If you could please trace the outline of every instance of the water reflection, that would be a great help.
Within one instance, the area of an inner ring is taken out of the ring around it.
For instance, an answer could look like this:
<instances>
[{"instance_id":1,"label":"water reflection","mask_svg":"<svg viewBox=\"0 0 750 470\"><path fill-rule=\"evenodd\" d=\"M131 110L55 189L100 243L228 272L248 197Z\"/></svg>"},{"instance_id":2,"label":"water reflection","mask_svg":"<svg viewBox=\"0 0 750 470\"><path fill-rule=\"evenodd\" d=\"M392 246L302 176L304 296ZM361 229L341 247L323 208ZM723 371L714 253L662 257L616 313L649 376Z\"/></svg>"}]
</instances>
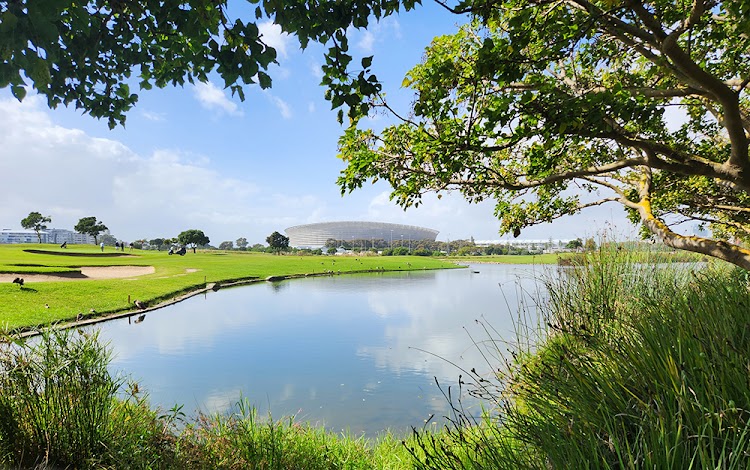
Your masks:
<instances>
[{"instance_id":1,"label":"water reflection","mask_svg":"<svg viewBox=\"0 0 750 470\"><path fill-rule=\"evenodd\" d=\"M434 380L436 376L442 383L455 382L460 371L452 364L486 373L490 370L469 336L485 339L475 320L483 317L505 337L512 339L520 295L536 289L531 266L483 265L472 269L309 278L227 289L186 300L174 306L149 313L147 321L134 325L123 319L103 324L101 336L110 342L116 355L112 368L129 372L150 393L152 404L168 408L177 403L188 409L223 412L244 395L264 413L269 410L277 417L289 415L334 429L374 434L387 428L402 431L421 424L431 413L441 416L450 410Z\"/></svg>"}]
</instances>

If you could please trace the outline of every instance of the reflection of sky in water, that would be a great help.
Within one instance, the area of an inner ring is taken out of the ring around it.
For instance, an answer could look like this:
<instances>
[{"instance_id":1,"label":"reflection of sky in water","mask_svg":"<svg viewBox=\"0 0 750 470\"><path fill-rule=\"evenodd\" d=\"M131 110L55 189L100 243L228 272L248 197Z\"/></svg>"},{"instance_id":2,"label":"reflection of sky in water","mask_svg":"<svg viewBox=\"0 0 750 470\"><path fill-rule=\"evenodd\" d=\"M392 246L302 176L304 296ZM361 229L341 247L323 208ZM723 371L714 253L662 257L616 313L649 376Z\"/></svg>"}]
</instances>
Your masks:
<instances>
[{"instance_id":1,"label":"reflection of sky in water","mask_svg":"<svg viewBox=\"0 0 750 470\"><path fill-rule=\"evenodd\" d=\"M507 340L512 340L520 290L535 290L531 266L481 265L469 269L301 279L222 290L187 300L176 305L147 314L145 321L136 325L122 319L102 324L102 338L110 342L115 353L113 368L131 374L150 394L152 404L167 408L177 403L185 405L185 410L226 411L242 396L248 398L264 414L270 409L275 417L290 415L337 430L346 429L373 434L385 429L406 430L412 425L419 426L432 412L441 417L450 410L435 382L434 376L443 384L454 384L460 372L455 365L484 373L490 368L471 341L487 339L475 319L487 321Z\"/></svg>"}]
</instances>

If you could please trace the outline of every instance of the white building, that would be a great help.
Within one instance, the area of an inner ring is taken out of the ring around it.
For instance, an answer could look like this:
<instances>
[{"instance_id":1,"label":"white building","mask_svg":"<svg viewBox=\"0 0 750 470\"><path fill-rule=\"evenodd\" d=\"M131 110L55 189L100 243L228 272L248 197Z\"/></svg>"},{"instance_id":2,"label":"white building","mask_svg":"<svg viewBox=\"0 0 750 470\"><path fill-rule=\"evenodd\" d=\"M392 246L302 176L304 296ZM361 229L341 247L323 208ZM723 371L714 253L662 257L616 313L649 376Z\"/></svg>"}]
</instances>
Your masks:
<instances>
[{"instance_id":1,"label":"white building","mask_svg":"<svg viewBox=\"0 0 750 470\"><path fill-rule=\"evenodd\" d=\"M0 244L38 243L39 242L39 238L34 230L20 230L2 229L0 232ZM41 231L40 234L42 243L46 243L47 231Z\"/></svg>"},{"instance_id":2,"label":"white building","mask_svg":"<svg viewBox=\"0 0 750 470\"><path fill-rule=\"evenodd\" d=\"M87 234L78 233L67 229L49 229L47 235L47 243L61 244L65 242L69 244L94 244L95 242L94 237Z\"/></svg>"},{"instance_id":3,"label":"white building","mask_svg":"<svg viewBox=\"0 0 750 470\"><path fill-rule=\"evenodd\" d=\"M86 234L82 234L66 229L49 229L40 231L41 243L60 244L66 242L69 244L94 244L94 238ZM39 238L34 230L22 230L2 229L0 232L0 244L39 243Z\"/></svg>"},{"instance_id":4,"label":"white building","mask_svg":"<svg viewBox=\"0 0 750 470\"><path fill-rule=\"evenodd\" d=\"M289 238L289 245L298 248L317 248L324 247L328 239L339 240L383 240L392 244L393 240L412 241L427 240L434 241L439 231L427 228L408 225L375 222L359 221L338 221L336 222L324 222L294 226L287 228L285 232Z\"/></svg>"}]
</instances>

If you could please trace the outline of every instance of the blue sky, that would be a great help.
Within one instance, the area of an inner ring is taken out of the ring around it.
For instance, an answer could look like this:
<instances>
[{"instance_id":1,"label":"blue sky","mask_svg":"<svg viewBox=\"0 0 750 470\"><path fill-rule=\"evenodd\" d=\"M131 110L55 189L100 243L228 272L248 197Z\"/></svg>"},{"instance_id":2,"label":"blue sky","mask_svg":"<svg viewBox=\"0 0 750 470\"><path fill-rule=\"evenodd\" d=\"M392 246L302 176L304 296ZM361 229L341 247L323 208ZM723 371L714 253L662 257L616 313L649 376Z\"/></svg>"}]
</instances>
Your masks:
<instances>
[{"instance_id":1,"label":"blue sky","mask_svg":"<svg viewBox=\"0 0 750 470\"><path fill-rule=\"evenodd\" d=\"M279 65L272 66L273 89L264 91L257 87L248 87L244 103L230 96L215 76L210 84L140 91L137 107L129 113L125 127L109 130L105 124L70 108L48 109L42 99L32 94L20 104L6 90L0 90L0 184L4 200L0 208L0 228L20 229L20 220L34 210L53 217L51 227L72 228L81 217L94 215L105 223L116 237L125 240L174 236L189 228L202 229L215 245L244 236L251 243L263 243L267 235L293 225L333 220L368 220L419 225L440 230L439 240L473 237L478 240L498 239L499 222L493 217L493 202L469 205L457 193L438 199L429 195L421 207L405 211L388 200L389 185L379 183L342 197L335 181L344 164L336 156L337 139L342 131L319 83L323 49L316 45L303 52L295 38L281 35L277 28L267 23L261 27L265 39L279 51ZM350 43L356 56L375 55L373 69L384 84L389 101L405 111L412 95L399 87L406 72L419 61L432 36L453 32L459 19L431 3L412 12L388 18L365 31L352 31ZM621 207L613 204L523 231L521 238L530 239L593 237L614 225L619 233L628 236L636 230L626 222ZM373 116L364 124L378 129L389 122L386 116ZM245 15L241 8L230 15Z\"/></svg>"}]
</instances>

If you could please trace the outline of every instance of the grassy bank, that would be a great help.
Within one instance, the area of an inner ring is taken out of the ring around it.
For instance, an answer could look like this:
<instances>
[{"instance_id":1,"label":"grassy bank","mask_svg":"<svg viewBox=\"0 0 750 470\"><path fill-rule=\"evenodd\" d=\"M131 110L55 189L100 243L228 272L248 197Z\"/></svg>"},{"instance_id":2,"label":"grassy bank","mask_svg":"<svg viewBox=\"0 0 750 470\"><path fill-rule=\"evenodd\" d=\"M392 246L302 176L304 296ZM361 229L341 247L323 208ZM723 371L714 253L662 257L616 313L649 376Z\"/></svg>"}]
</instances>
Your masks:
<instances>
[{"instance_id":1,"label":"grassy bank","mask_svg":"<svg viewBox=\"0 0 750 470\"><path fill-rule=\"evenodd\" d=\"M5 331L75 319L78 314L99 316L133 309L132 303L136 298L149 306L190 291L205 287L207 283L223 283L240 280L264 279L270 276L313 275L329 272L339 274L356 272L437 269L455 267L452 263L423 257L289 256L241 252L201 251L183 256L169 255L164 251L135 251L117 252L108 247L103 253L95 246L73 246L63 250L55 245L35 245L0 245L0 272L23 276L26 282L22 288L10 282L0 283L0 330ZM87 266L153 266L155 270L153 274L121 279L77 279L58 282L35 281L31 274L80 273L80 268ZM25 250L39 250L43 252L30 252Z\"/></svg>"},{"instance_id":2,"label":"grassy bank","mask_svg":"<svg viewBox=\"0 0 750 470\"><path fill-rule=\"evenodd\" d=\"M547 280L551 300L543 306L544 326L526 332L539 345L516 351L512 360L491 377L474 377L473 390L483 396L490 413L479 424L463 415L457 421L474 425L449 427L440 435L420 433L412 447L420 468L579 468L583 469L630 468L686 469L691 468L750 468L750 326L747 314L750 301L746 274L723 267L708 267L695 272L687 266L656 264L643 259L643 254L599 251L576 266L563 268Z\"/></svg>"}]
</instances>

